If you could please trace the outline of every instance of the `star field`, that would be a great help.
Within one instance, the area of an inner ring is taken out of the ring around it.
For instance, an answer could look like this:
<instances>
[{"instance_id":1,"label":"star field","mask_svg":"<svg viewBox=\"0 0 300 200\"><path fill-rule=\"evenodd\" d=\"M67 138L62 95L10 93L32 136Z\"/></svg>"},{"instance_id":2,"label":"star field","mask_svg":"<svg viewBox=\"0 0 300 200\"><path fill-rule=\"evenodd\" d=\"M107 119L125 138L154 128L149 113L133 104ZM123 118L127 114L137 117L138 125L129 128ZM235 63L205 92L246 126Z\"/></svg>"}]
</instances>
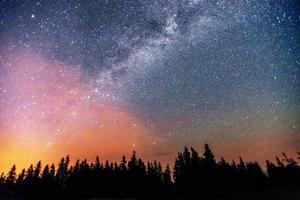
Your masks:
<instances>
[{"instance_id":1,"label":"star field","mask_svg":"<svg viewBox=\"0 0 300 200\"><path fill-rule=\"evenodd\" d=\"M268 159L284 151L291 154L299 151L300 138L299 125L299 106L300 94L299 85L300 47L300 10L295 1L260 0L256 1L247 0L234 2L222 0L178 0L136 1L132 0L64 1L41 1L27 0L21 1L1 0L0 7L0 158L4 164L3 169L10 167L12 160L23 165L42 158L50 163L66 153L76 157L93 159L97 153L108 159L118 159L122 153L130 153L134 148L147 159L158 159L168 162L173 159L175 153L185 145L199 147L206 142L212 145L218 154L234 160L241 155L247 159ZM22 158L30 154L31 158Z\"/></svg>"}]
</instances>

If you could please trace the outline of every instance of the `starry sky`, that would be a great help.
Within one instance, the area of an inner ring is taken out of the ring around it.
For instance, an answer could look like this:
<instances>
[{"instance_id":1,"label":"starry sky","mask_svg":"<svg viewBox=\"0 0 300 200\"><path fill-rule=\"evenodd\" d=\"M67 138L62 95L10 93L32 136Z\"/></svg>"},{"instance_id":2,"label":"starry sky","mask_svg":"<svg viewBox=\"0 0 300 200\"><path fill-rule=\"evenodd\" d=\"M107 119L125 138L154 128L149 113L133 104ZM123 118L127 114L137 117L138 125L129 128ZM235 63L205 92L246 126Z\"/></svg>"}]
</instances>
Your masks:
<instances>
[{"instance_id":1,"label":"starry sky","mask_svg":"<svg viewBox=\"0 0 300 200\"><path fill-rule=\"evenodd\" d=\"M99 153L102 159L119 160L122 154L129 155L133 149L146 160L157 159L165 163L173 161L177 151L188 145L200 150L205 142L210 144L218 156L224 155L226 159L236 159L241 156L249 160L271 159L284 151L290 155L300 150L300 86L299 82L300 58L300 7L293 0L244 0L238 1L216 0L155 0L151 1L133 0L53 0L49 1L25 0L0 0L0 171L9 169L14 162L21 168L40 159L46 162L57 162L62 155L70 154L72 158L87 158L92 161Z\"/></svg>"}]
</instances>

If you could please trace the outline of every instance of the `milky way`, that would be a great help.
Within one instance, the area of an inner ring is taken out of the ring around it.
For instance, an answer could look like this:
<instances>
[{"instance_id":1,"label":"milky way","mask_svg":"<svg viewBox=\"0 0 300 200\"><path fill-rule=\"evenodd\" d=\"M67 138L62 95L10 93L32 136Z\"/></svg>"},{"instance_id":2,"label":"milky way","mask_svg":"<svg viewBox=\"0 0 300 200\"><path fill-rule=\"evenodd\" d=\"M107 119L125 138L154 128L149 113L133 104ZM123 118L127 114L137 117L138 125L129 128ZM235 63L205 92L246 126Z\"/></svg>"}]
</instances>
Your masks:
<instances>
[{"instance_id":1,"label":"milky way","mask_svg":"<svg viewBox=\"0 0 300 200\"><path fill-rule=\"evenodd\" d=\"M135 149L146 159L159 159L165 162L172 160L176 152L185 145L199 148L206 142L210 143L219 155L225 155L225 158L234 159L241 155L247 159L267 159L283 152L294 153L299 150L300 141L299 118L300 14L299 7L292 1L261 0L257 1L188 0L180 1L163 0L159 1L108 0L90 1L15 1L5 0L0 2L0 140L0 161L5 163L1 168L6 169L14 162L24 166L39 159L49 162L57 161L60 156L70 154L76 157L93 159L98 153L107 159L115 160Z\"/></svg>"}]
</instances>

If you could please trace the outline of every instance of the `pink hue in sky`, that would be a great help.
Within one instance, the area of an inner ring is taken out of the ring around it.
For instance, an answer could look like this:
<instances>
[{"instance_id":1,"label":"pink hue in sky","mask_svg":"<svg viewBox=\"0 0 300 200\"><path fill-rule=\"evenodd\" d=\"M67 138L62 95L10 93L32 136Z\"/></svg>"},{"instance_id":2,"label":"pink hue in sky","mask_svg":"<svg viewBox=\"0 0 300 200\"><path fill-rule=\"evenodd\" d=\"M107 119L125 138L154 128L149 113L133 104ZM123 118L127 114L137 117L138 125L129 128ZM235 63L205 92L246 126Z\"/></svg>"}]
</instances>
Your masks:
<instances>
[{"instance_id":1,"label":"pink hue in sky","mask_svg":"<svg viewBox=\"0 0 300 200\"><path fill-rule=\"evenodd\" d=\"M79 69L56 62L49 61L31 52L20 50L10 50L1 59L1 70L6 76L1 78L1 97L2 101L0 107L1 112L0 141L0 153L1 165L0 170L8 170L15 162L19 170L40 159L46 162L55 162L62 156L70 153L72 157L93 159L99 154L106 159L118 160L122 154L129 154L134 148L142 153L150 141L159 142L159 138L154 138L147 135L147 131L129 111L115 105L109 95L96 91L85 82Z\"/></svg>"}]
</instances>

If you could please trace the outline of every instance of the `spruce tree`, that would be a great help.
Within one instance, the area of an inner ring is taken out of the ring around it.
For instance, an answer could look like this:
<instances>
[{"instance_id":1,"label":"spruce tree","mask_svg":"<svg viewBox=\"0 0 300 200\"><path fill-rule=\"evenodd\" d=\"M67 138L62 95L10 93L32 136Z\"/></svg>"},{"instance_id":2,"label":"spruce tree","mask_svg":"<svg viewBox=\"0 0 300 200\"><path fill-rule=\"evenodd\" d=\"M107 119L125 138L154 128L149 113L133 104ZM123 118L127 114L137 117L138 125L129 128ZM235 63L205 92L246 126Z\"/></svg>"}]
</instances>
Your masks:
<instances>
[{"instance_id":1,"label":"spruce tree","mask_svg":"<svg viewBox=\"0 0 300 200\"><path fill-rule=\"evenodd\" d=\"M172 183L171 172L169 167L169 163L168 165L167 163L165 171L163 173L163 182L167 185L171 185Z\"/></svg>"},{"instance_id":2,"label":"spruce tree","mask_svg":"<svg viewBox=\"0 0 300 200\"><path fill-rule=\"evenodd\" d=\"M14 186L16 179L16 165L13 165L13 166L10 171L9 171L7 176L5 182L8 187L10 187Z\"/></svg>"}]
</instances>

